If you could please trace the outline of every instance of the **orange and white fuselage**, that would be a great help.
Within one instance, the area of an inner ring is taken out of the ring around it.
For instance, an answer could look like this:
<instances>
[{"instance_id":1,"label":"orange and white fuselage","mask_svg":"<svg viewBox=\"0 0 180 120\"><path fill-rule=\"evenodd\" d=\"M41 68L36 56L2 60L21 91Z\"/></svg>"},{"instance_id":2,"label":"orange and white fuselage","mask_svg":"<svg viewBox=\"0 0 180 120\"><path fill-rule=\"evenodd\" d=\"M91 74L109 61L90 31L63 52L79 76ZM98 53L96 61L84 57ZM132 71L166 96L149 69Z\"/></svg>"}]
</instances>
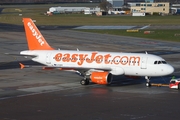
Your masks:
<instances>
[{"instance_id":1,"label":"orange and white fuselage","mask_svg":"<svg viewBox=\"0 0 180 120\"><path fill-rule=\"evenodd\" d=\"M101 52L81 51L60 50L35 50L29 51L22 51L21 54L24 55L32 55L37 56L32 59L32 60L48 66L48 67L69 68L73 68L78 69L78 68L103 70L108 71L113 74L116 75L121 75L140 76L163 76L172 73L174 69L168 64L163 64L162 61L166 61L165 60L158 56L153 55L149 54L133 53L127 53ZM155 61L161 61L161 63L159 64L154 64Z\"/></svg>"},{"instance_id":2,"label":"orange and white fuselage","mask_svg":"<svg viewBox=\"0 0 180 120\"><path fill-rule=\"evenodd\" d=\"M34 56L32 60L40 63L45 65L48 68L57 68L72 69L75 71L77 71L85 77L84 80L88 80L87 79L99 84L107 84L111 82L112 80L112 75L118 75L139 76L144 76L148 77L155 76L164 76L173 73L174 69L171 65L167 64L164 59L158 56L150 54L142 53L132 53L110 52L87 51L59 50L55 50L51 47L49 45L43 37L42 35L30 18L23 18L29 50L21 51L20 53L21 55L30 56Z\"/></svg>"}]
</instances>

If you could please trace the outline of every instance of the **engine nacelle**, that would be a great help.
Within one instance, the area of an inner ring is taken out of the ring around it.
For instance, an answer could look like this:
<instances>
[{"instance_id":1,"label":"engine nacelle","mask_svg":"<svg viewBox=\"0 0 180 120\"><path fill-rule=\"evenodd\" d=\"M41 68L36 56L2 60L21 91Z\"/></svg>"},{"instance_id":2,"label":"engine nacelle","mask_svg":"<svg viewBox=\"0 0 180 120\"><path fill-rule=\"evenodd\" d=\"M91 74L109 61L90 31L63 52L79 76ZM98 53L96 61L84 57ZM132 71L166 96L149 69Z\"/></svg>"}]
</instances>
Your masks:
<instances>
[{"instance_id":1,"label":"engine nacelle","mask_svg":"<svg viewBox=\"0 0 180 120\"><path fill-rule=\"evenodd\" d=\"M107 84L111 84L113 77L111 73L107 72L92 72L90 78L93 83L101 84L106 85Z\"/></svg>"}]
</instances>

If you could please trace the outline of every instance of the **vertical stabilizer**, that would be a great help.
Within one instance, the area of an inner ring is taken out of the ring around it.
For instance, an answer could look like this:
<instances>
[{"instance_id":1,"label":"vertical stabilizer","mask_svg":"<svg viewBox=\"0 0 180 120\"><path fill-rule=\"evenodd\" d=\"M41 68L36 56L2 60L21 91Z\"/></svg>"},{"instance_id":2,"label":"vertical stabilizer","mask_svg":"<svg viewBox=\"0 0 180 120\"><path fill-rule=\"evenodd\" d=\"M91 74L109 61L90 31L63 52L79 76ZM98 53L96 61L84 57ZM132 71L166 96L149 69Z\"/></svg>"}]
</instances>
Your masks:
<instances>
[{"instance_id":1,"label":"vertical stabilizer","mask_svg":"<svg viewBox=\"0 0 180 120\"><path fill-rule=\"evenodd\" d=\"M30 50L53 50L53 48L49 46L49 45L44 38L34 23L31 18L23 18L24 25L26 36L29 49Z\"/></svg>"}]
</instances>

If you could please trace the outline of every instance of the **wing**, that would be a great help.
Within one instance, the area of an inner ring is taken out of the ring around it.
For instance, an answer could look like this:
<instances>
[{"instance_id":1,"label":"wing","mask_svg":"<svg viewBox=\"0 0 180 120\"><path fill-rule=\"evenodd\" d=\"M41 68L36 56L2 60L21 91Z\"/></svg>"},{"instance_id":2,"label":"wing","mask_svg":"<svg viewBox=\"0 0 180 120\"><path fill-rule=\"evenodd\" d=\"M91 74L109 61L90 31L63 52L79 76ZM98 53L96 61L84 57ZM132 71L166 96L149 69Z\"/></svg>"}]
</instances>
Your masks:
<instances>
[{"instance_id":1,"label":"wing","mask_svg":"<svg viewBox=\"0 0 180 120\"><path fill-rule=\"evenodd\" d=\"M34 67L37 68L42 68L44 70L51 70L56 69L61 70L75 72L79 74L77 75L83 76L88 74L89 73L90 74L91 72L110 71L113 69L109 68L102 68L104 69L100 68L86 67L78 68L80 67L55 67L40 65L25 65L21 63L19 63L21 69L26 68Z\"/></svg>"}]
</instances>

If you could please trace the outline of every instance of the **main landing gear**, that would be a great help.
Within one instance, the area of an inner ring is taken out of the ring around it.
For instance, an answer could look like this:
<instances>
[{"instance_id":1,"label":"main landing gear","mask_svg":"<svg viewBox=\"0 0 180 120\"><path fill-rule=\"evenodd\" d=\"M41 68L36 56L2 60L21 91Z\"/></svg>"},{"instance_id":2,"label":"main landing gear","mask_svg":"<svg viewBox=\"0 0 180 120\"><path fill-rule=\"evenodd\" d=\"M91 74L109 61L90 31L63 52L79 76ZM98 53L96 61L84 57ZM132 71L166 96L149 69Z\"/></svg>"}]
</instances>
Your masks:
<instances>
[{"instance_id":1,"label":"main landing gear","mask_svg":"<svg viewBox=\"0 0 180 120\"><path fill-rule=\"evenodd\" d=\"M82 85L88 85L89 83L89 79L87 78L85 78L81 80L80 83Z\"/></svg>"},{"instance_id":2,"label":"main landing gear","mask_svg":"<svg viewBox=\"0 0 180 120\"><path fill-rule=\"evenodd\" d=\"M147 87L151 87L150 77L146 76L145 77L146 81L146 85Z\"/></svg>"}]
</instances>

